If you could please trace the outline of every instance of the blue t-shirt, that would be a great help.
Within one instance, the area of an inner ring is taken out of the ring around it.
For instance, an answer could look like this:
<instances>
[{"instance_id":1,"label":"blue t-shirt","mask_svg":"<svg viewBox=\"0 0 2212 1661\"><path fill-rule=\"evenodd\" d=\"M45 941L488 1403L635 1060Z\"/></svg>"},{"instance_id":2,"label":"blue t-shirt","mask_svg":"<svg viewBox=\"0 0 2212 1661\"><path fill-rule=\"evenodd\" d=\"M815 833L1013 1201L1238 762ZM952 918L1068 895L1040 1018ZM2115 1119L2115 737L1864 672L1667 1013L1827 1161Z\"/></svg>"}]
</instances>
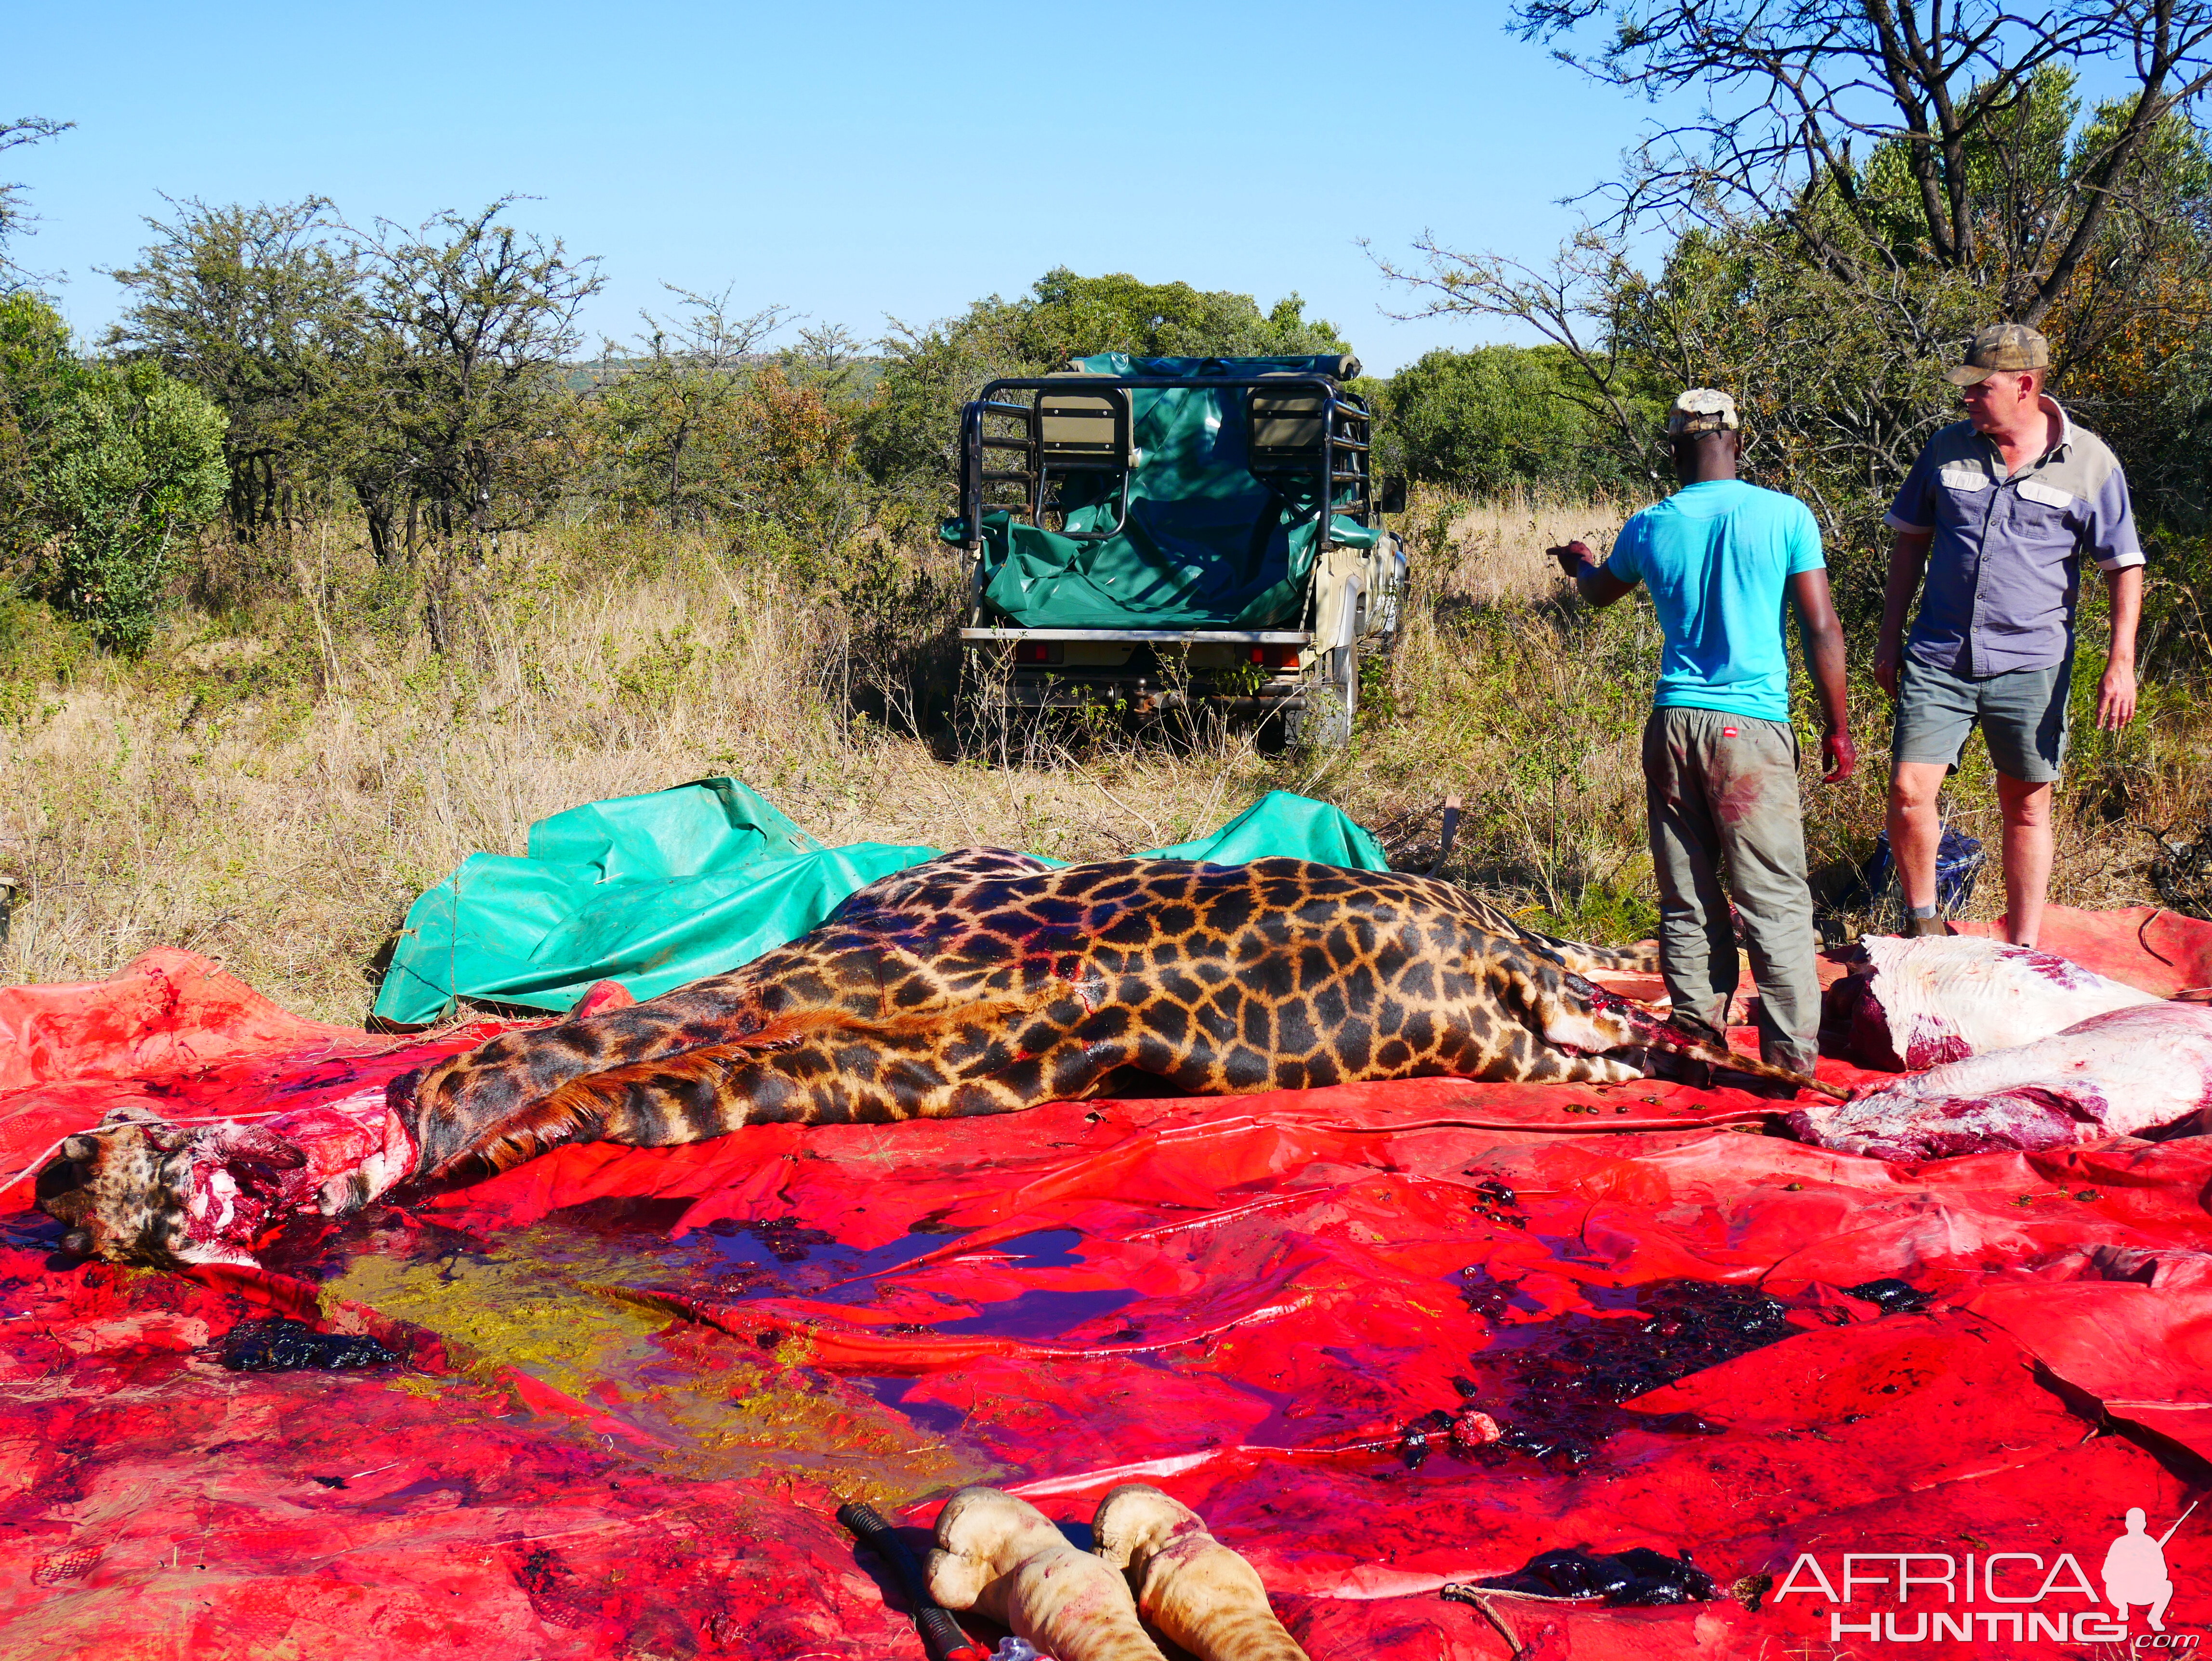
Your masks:
<instances>
[{"instance_id":1,"label":"blue t-shirt","mask_svg":"<svg viewBox=\"0 0 2212 1661\"><path fill-rule=\"evenodd\" d=\"M1695 483L1631 518L1604 567L1621 581L1643 583L1650 593L1665 639L1656 706L1695 708L1780 722L1790 719L1784 612L1788 577L1826 567L1817 525L1809 509L1794 497L1734 480Z\"/></svg>"}]
</instances>

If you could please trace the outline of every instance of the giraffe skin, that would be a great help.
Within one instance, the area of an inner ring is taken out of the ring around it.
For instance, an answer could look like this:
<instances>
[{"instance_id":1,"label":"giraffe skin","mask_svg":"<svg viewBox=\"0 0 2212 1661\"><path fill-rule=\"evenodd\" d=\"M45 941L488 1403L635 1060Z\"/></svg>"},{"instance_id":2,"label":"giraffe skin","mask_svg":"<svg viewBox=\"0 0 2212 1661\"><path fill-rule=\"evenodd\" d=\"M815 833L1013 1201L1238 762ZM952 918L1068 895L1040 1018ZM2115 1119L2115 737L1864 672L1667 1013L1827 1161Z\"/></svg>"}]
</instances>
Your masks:
<instances>
[{"instance_id":1,"label":"giraffe skin","mask_svg":"<svg viewBox=\"0 0 2212 1661\"><path fill-rule=\"evenodd\" d=\"M1140 859L1054 867L1021 854L975 848L942 855L858 891L817 929L740 967L642 1002L508 1033L394 1084L349 1134L374 1156L288 1157L283 1119L223 1136L118 1123L77 1139L40 1177L40 1204L73 1224L72 1245L104 1256L164 1262L217 1226L191 1220L192 1182L211 1159L249 1166L230 1181L265 1198L272 1170L311 1172L316 1206L345 1212L395 1186L507 1169L566 1142L602 1141L645 1147L690 1143L765 1123L848 1123L1004 1114L1053 1100L1129 1093L1232 1094L1438 1075L1510 1082L1614 1082L1641 1076L1644 1050L1657 1048L1818 1090L1812 1080L1735 1052L1599 989L1583 970L1652 968L1649 952L1620 952L1540 936L1447 882L1273 857L1237 867Z\"/></svg>"}]
</instances>

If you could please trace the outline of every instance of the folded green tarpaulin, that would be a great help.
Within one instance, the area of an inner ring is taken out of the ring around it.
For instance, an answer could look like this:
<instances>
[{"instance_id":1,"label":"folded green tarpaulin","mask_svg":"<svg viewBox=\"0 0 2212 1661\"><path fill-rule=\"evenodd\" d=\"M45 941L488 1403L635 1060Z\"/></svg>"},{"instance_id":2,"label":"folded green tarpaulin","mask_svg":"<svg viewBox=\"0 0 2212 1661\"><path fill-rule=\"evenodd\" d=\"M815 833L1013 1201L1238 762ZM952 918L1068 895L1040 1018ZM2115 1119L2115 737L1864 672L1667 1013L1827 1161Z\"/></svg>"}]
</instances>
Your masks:
<instances>
[{"instance_id":1,"label":"folded green tarpaulin","mask_svg":"<svg viewBox=\"0 0 2212 1661\"><path fill-rule=\"evenodd\" d=\"M565 1011L597 980L617 980L641 1000L738 966L815 927L856 889L941 852L932 847L865 843L825 849L751 789L730 778L713 778L673 788L583 806L532 824L525 858L477 854L410 906L375 1003L375 1016L404 1026L434 1021L453 997ZM1362 869L1386 868L1381 845L1336 807L1275 791L1207 837L1149 851L1152 856L1231 863L1282 855Z\"/></svg>"},{"instance_id":2,"label":"folded green tarpaulin","mask_svg":"<svg viewBox=\"0 0 2212 1661\"><path fill-rule=\"evenodd\" d=\"M1094 374L1176 375L1189 386L1131 389L1132 441L1139 459L1131 472L1127 522L1117 525L1119 475L1073 473L1059 483L1067 535L989 514L980 528L984 544L983 599L1000 618L1029 628L1272 628L1299 623L1319 530L1318 490L1300 478L1262 479L1251 471L1243 392L1206 384L1210 374L1312 371L1316 359L1140 360L1106 353L1077 362ZM1378 532L1340 513L1332 518L1332 536L1340 543L1370 547Z\"/></svg>"}]
</instances>

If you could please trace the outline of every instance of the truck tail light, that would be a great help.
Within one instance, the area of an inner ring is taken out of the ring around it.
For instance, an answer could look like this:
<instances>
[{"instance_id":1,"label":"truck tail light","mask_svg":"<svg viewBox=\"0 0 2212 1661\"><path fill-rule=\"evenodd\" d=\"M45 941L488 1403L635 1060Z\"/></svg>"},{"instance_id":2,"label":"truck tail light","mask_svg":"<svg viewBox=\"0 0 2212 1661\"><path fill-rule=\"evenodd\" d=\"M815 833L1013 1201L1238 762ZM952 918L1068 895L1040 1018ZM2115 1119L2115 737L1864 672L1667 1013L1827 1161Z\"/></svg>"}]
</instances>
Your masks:
<instances>
[{"instance_id":1,"label":"truck tail light","mask_svg":"<svg viewBox=\"0 0 2212 1661\"><path fill-rule=\"evenodd\" d=\"M1275 669L1296 669L1298 666L1300 652L1296 645L1267 645L1252 648L1250 661L1263 667Z\"/></svg>"},{"instance_id":2,"label":"truck tail light","mask_svg":"<svg viewBox=\"0 0 2212 1661\"><path fill-rule=\"evenodd\" d=\"M1058 643L1026 642L1016 644L1015 659L1018 664L1056 664L1062 661L1062 648Z\"/></svg>"}]
</instances>

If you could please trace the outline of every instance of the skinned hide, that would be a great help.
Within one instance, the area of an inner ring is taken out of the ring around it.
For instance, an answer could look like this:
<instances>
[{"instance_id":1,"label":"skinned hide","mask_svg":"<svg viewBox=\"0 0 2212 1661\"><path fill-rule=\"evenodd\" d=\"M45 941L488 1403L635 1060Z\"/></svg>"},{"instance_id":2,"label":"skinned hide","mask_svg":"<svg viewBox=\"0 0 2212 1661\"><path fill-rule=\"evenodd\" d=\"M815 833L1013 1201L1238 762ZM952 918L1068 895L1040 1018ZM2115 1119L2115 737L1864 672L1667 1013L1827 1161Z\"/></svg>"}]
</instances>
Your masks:
<instances>
[{"instance_id":1,"label":"skinned hide","mask_svg":"<svg viewBox=\"0 0 2212 1661\"><path fill-rule=\"evenodd\" d=\"M2033 1151L2168 1128L2212 1104L2212 1012L2201 1005L2155 1001L2099 1013L2043 1039L1957 1061L1881 1086L1844 1104L1794 1110L1789 1123L1801 1138L1842 1152L1905 1162L2008 1149Z\"/></svg>"}]
</instances>

